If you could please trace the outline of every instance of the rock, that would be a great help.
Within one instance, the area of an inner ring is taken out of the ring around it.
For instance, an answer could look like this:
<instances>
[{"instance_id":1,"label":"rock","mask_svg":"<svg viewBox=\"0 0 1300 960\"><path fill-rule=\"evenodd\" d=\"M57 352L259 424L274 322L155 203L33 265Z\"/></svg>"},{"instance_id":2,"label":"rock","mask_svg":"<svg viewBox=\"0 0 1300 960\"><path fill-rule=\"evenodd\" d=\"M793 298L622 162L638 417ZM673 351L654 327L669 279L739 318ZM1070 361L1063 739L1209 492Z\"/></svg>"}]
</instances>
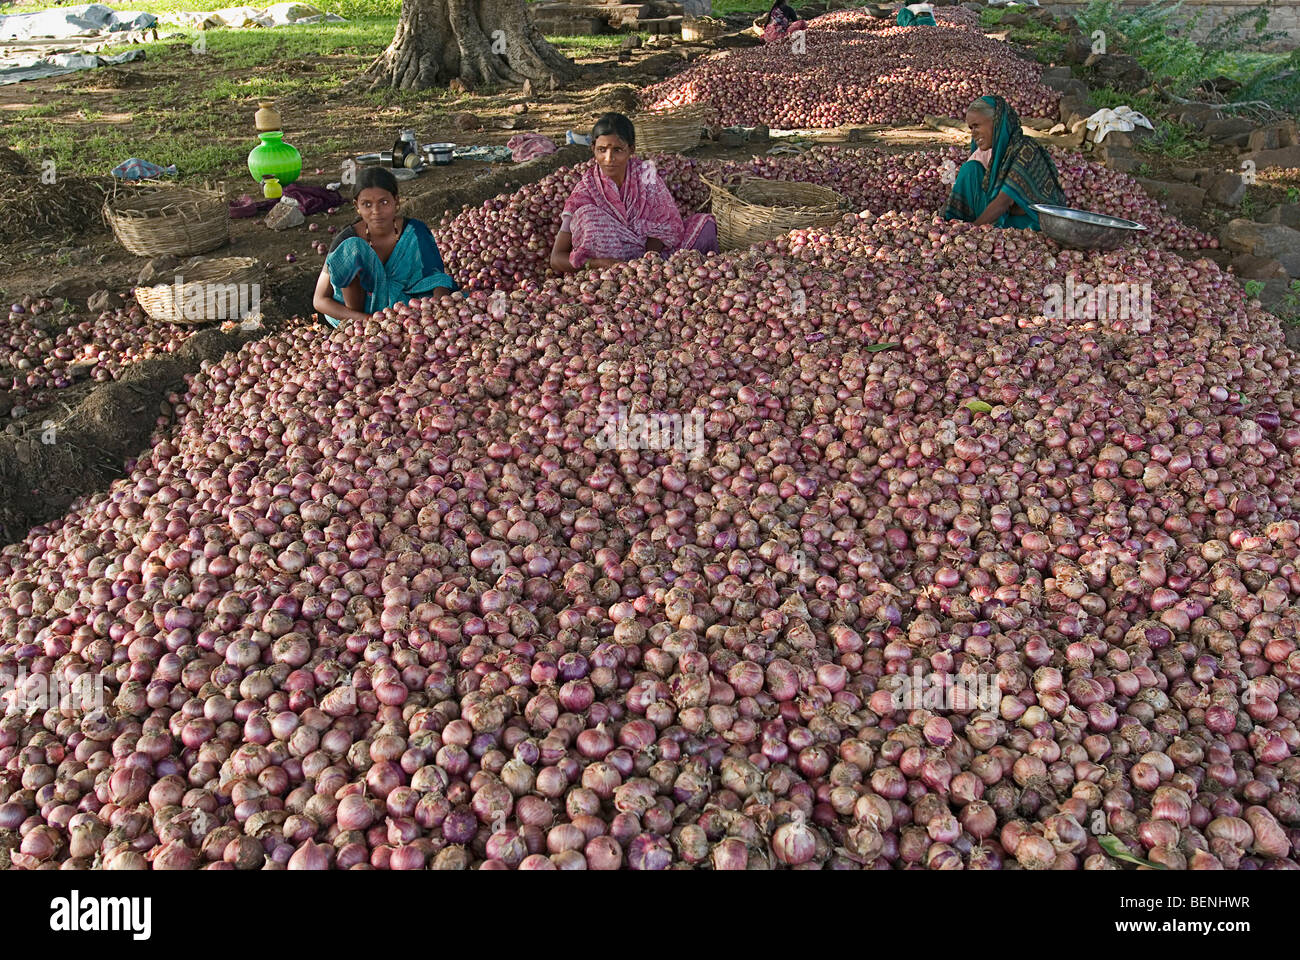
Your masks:
<instances>
[{"instance_id":1,"label":"rock","mask_svg":"<svg viewBox=\"0 0 1300 960\"><path fill-rule=\"evenodd\" d=\"M719 145L725 147L737 147L742 146L745 142L743 134L735 131L727 130L723 130L718 139Z\"/></svg>"},{"instance_id":2,"label":"rock","mask_svg":"<svg viewBox=\"0 0 1300 960\"><path fill-rule=\"evenodd\" d=\"M459 112L453 117L453 122L457 129L461 131L472 131L482 129L484 125L482 119L470 112Z\"/></svg>"},{"instance_id":3,"label":"rock","mask_svg":"<svg viewBox=\"0 0 1300 960\"><path fill-rule=\"evenodd\" d=\"M1237 146L1245 147L1251 132L1254 128L1253 124L1246 120L1236 117L1221 117L1207 121L1202 132L1216 142Z\"/></svg>"},{"instance_id":4,"label":"rock","mask_svg":"<svg viewBox=\"0 0 1300 960\"><path fill-rule=\"evenodd\" d=\"M1176 121L1184 124L1198 131L1202 131L1210 121L1221 117L1220 113L1213 107L1198 105L1185 105L1171 111L1171 115Z\"/></svg>"},{"instance_id":5,"label":"rock","mask_svg":"<svg viewBox=\"0 0 1300 960\"><path fill-rule=\"evenodd\" d=\"M1137 91L1149 84L1150 76L1132 56L1116 54L1091 54L1084 62L1084 66L1106 86L1110 86L1123 91Z\"/></svg>"},{"instance_id":6,"label":"rock","mask_svg":"<svg viewBox=\"0 0 1300 960\"><path fill-rule=\"evenodd\" d=\"M674 54L668 53L663 53L649 56L637 64L638 69L657 75L664 75L683 65L683 60Z\"/></svg>"},{"instance_id":7,"label":"rock","mask_svg":"<svg viewBox=\"0 0 1300 960\"><path fill-rule=\"evenodd\" d=\"M1171 171L1171 175L1175 179L1181 182L1188 183L1195 182L1199 176L1203 171L1197 168L1183 167L1174 167Z\"/></svg>"},{"instance_id":8,"label":"rock","mask_svg":"<svg viewBox=\"0 0 1300 960\"><path fill-rule=\"evenodd\" d=\"M1047 132L1051 135L1062 135L1068 132L1064 123L1055 123Z\"/></svg>"},{"instance_id":9,"label":"rock","mask_svg":"<svg viewBox=\"0 0 1300 960\"><path fill-rule=\"evenodd\" d=\"M523 84L522 95L526 97L532 97L534 88L531 79L526 78ZM639 37L634 38L639 40Z\"/></svg>"},{"instance_id":10,"label":"rock","mask_svg":"<svg viewBox=\"0 0 1300 960\"><path fill-rule=\"evenodd\" d=\"M864 142L868 140L869 132L862 128L850 128L847 132L847 142L854 143Z\"/></svg>"},{"instance_id":11,"label":"rock","mask_svg":"<svg viewBox=\"0 0 1300 960\"><path fill-rule=\"evenodd\" d=\"M1207 192L1203 189L1189 184L1140 178L1136 180L1149 195L1185 212L1198 212L1203 204Z\"/></svg>"},{"instance_id":12,"label":"rock","mask_svg":"<svg viewBox=\"0 0 1300 960\"><path fill-rule=\"evenodd\" d=\"M84 298L89 296L95 292L98 282L92 279L64 278L56 281L46 288L43 295L51 298L71 300Z\"/></svg>"},{"instance_id":13,"label":"rock","mask_svg":"<svg viewBox=\"0 0 1300 960\"><path fill-rule=\"evenodd\" d=\"M1297 145L1297 129L1294 121L1287 121L1282 123L1273 124L1256 128L1249 135L1246 146L1249 151L1254 152L1276 149Z\"/></svg>"},{"instance_id":14,"label":"rock","mask_svg":"<svg viewBox=\"0 0 1300 960\"><path fill-rule=\"evenodd\" d=\"M1067 64L1081 65L1092 55L1091 44L1085 39L1075 37L1068 41L1062 53L1062 58Z\"/></svg>"},{"instance_id":15,"label":"rock","mask_svg":"<svg viewBox=\"0 0 1300 960\"><path fill-rule=\"evenodd\" d=\"M642 38L637 34L633 34L623 38L620 45L620 49L628 51L638 49L642 46Z\"/></svg>"},{"instance_id":16,"label":"rock","mask_svg":"<svg viewBox=\"0 0 1300 960\"><path fill-rule=\"evenodd\" d=\"M451 79L448 85L450 91L458 93L466 93L470 92L470 88L461 78L457 77Z\"/></svg>"},{"instance_id":17,"label":"rock","mask_svg":"<svg viewBox=\"0 0 1300 960\"><path fill-rule=\"evenodd\" d=\"M1022 119L1022 126L1036 131L1045 132L1049 130L1054 126L1059 125L1046 118L1031 118Z\"/></svg>"},{"instance_id":18,"label":"rock","mask_svg":"<svg viewBox=\"0 0 1300 960\"><path fill-rule=\"evenodd\" d=\"M508 106L508 112L512 114L523 114L528 112L529 106L527 103L518 103Z\"/></svg>"},{"instance_id":19,"label":"rock","mask_svg":"<svg viewBox=\"0 0 1300 960\"><path fill-rule=\"evenodd\" d=\"M1273 258L1256 256L1252 254L1242 254L1233 259L1231 265L1238 276L1244 279L1257 279L1286 278L1287 274L1281 263Z\"/></svg>"},{"instance_id":20,"label":"rock","mask_svg":"<svg viewBox=\"0 0 1300 960\"><path fill-rule=\"evenodd\" d=\"M122 294L107 290L101 290L88 297L87 308L92 313L115 310L125 305L126 299Z\"/></svg>"},{"instance_id":21,"label":"rock","mask_svg":"<svg viewBox=\"0 0 1300 960\"><path fill-rule=\"evenodd\" d=\"M1241 176L1235 173L1220 173L1212 178L1205 187L1207 199L1222 206L1229 207L1238 207L1246 194L1246 185Z\"/></svg>"},{"instance_id":22,"label":"rock","mask_svg":"<svg viewBox=\"0 0 1300 960\"><path fill-rule=\"evenodd\" d=\"M768 126L763 124L759 124L752 130L749 138L750 142L770 142L770 131Z\"/></svg>"},{"instance_id":23,"label":"rock","mask_svg":"<svg viewBox=\"0 0 1300 960\"><path fill-rule=\"evenodd\" d=\"M1065 124L1068 130L1071 135L1079 135L1087 137L1087 118L1079 114L1075 113L1065 120Z\"/></svg>"},{"instance_id":24,"label":"rock","mask_svg":"<svg viewBox=\"0 0 1300 960\"><path fill-rule=\"evenodd\" d=\"M1256 164L1257 169L1274 166L1291 169L1300 168L1300 145L1292 145L1272 150L1262 150L1246 154L1243 158L1253 160Z\"/></svg>"},{"instance_id":25,"label":"rock","mask_svg":"<svg viewBox=\"0 0 1300 960\"><path fill-rule=\"evenodd\" d=\"M1277 316L1283 316L1289 309L1292 313L1295 307L1288 307L1288 297L1293 295L1289 288L1291 282L1287 279L1275 278L1264 280L1264 289L1258 295L1259 300L1265 309ZM1293 330L1300 332L1300 325L1289 324L1284 327L1289 336ZM1294 341L1288 336L1288 346Z\"/></svg>"},{"instance_id":26,"label":"rock","mask_svg":"<svg viewBox=\"0 0 1300 960\"><path fill-rule=\"evenodd\" d=\"M176 270L180 262L179 258L173 255L163 255L150 260L142 270L137 279L138 284L144 286L173 282Z\"/></svg>"},{"instance_id":27,"label":"rock","mask_svg":"<svg viewBox=\"0 0 1300 960\"><path fill-rule=\"evenodd\" d=\"M1283 329L1285 342L1286 346L1293 351L1300 350L1300 324L1286 324Z\"/></svg>"},{"instance_id":28,"label":"rock","mask_svg":"<svg viewBox=\"0 0 1300 960\"><path fill-rule=\"evenodd\" d=\"M1086 90L1086 85L1068 72L1064 75L1043 76L1042 83L1046 86L1060 93L1073 92L1079 92L1080 86Z\"/></svg>"},{"instance_id":29,"label":"rock","mask_svg":"<svg viewBox=\"0 0 1300 960\"><path fill-rule=\"evenodd\" d=\"M1113 155L1107 158L1106 165L1117 172L1132 175L1134 171L1138 168L1141 162L1130 153L1125 154L1127 155L1117 156Z\"/></svg>"},{"instance_id":30,"label":"rock","mask_svg":"<svg viewBox=\"0 0 1300 960\"><path fill-rule=\"evenodd\" d=\"M1260 222L1280 224L1300 230L1300 203L1291 203L1275 206L1265 213Z\"/></svg>"},{"instance_id":31,"label":"rock","mask_svg":"<svg viewBox=\"0 0 1300 960\"><path fill-rule=\"evenodd\" d=\"M1111 131L1106 134L1102 144L1132 148L1137 143L1153 135L1153 131L1140 127L1136 127L1131 131Z\"/></svg>"},{"instance_id":32,"label":"rock","mask_svg":"<svg viewBox=\"0 0 1300 960\"><path fill-rule=\"evenodd\" d=\"M1016 13L1005 13L999 21L999 26L1023 26L1028 22L1028 18L1024 14Z\"/></svg>"},{"instance_id":33,"label":"rock","mask_svg":"<svg viewBox=\"0 0 1300 960\"><path fill-rule=\"evenodd\" d=\"M1086 119L1093 112L1086 98L1077 95L1063 94L1059 103L1059 117L1061 121L1070 124L1073 116L1077 115Z\"/></svg>"},{"instance_id":34,"label":"rock","mask_svg":"<svg viewBox=\"0 0 1300 960\"><path fill-rule=\"evenodd\" d=\"M1225 247L1260 257L1267 257L1277 259L1290 276L1300 276L1300 231L1280 224L1263 224L1240 218L1230 221L1222 230L1221 241Z\"/></svg>"}]
</instances>

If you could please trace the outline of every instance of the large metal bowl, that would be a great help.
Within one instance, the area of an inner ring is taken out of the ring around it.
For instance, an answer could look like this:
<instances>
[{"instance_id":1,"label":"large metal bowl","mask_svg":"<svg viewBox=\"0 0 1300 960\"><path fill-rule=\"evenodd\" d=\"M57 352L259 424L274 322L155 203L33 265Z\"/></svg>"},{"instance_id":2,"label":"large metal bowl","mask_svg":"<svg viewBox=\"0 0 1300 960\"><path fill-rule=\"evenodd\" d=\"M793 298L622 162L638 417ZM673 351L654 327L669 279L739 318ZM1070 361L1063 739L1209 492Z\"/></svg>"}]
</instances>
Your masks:
<instances>
[{"instance_id":1,"label":"large metal bowl","mask_svg":"<svg viewBox=\"0 0 1300 960\"><path fill-rule=\"evenodd\" d=\"M1101 214L1053 205L1031 204L1031 209L1037 213L1042 231L1065 247L1073 249L1107 250L1115 248L1147 231L1147 227L1137 222Z\"/></svg>"}]
</instances>

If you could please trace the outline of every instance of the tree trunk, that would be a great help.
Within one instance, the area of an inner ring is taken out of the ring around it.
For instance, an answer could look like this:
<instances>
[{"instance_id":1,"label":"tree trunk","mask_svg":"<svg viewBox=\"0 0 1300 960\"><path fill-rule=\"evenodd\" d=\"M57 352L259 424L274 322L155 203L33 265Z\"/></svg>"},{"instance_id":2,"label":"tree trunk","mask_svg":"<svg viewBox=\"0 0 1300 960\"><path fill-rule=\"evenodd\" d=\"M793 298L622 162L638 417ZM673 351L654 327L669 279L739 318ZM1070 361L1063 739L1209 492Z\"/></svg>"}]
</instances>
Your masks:
<instances>
[{"instance_id":1,"label":"tree trunk","mask_svg":"<svg viewBox=\"0 0 1300 960\"><path fill-rule=\"evenodd\" d=\"M403 0L401 14L393 42L365 73L371 89L390 87L418 91L458 78L469 87L522 84L526 78L535 84L565 81L576 75L575 65L546 41L526 14L524 0Z\"/></svg>"}]
</instances>

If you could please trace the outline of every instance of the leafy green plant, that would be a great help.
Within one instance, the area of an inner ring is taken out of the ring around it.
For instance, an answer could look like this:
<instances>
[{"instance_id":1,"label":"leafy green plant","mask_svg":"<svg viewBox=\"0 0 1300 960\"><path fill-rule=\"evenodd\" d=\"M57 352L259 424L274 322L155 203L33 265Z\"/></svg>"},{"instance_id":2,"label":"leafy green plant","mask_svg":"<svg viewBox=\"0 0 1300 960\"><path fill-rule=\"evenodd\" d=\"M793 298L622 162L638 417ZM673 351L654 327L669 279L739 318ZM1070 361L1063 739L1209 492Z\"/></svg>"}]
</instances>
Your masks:
<instances>
[{"instance_id":1,"label":"leafy green plant","mask_svg":"<svg viewBox=\"0 0 1300 960\"><path fill-rule=\"evenodd\" d=\"M1242 200L1239 209L1241 216L1247 219L1254 219L1266 209L1266 204L1257 196L1248 191L1246 195Z\"/></svg>"},{"instance_id":2,"label":"leafy green plant","mask_svg":"<svg viewBox=\"0 0 1300 960\"><path fill-rule=\"evenodd\" d=\"M1154 176L1155 170L1149 163L1142 161L1133 166L1133 175L1137 177L1142 177L1149 178Z\"/></svg>"},{"instance_id":3,"label":"leafy green plant","mask_svg":"<svg viewBox=\"0 0 1300 960\"><path fill-rule=\"evenodd\" d=\"M1257 48L1285 36L1283 31L1268 31L1269 6L1263 5L1242 9L1211 29L1200 43L1190 38L1203 17L1202 11L1182 19L1183 0L1156 0L1133 10L1124 10L1116 0L1094 0L1075 16L1085 35L1099 29L1105 31L1108 52L1132 54L1172 94L1201 100L1200 96L1191 96L1201 82L1223 75L1235 76L1243 85L1231 98L1238 102L1262 100L1284 111L1300 106L1300 87L1293 75L1300 67L1300 52L1288 56L1244 57L1246 47Z\"/></svg>"},{"instance_id":4,"label":"leafy green plant","mask_svg":"<svg viewBox=\"0 0 1300 960\"><path fill-rule=\"evenodd\" d=\"M1265 285L1262 280L1250 279L1243 282L1244 292L1248 298L1257 298L1263 292Z\"/></svg>"},{"instance_id":5,"label":"leafy green plant","mask_svg":"<svg viewBox=\"0 0 1300 960\"><path fill-rule=\"evenodd\" d=\"M1300 202L1300 187L1290 186L1286 190L1286 199L1287 203L1295 203Z\"/></svg>"},{"instance_id":6,"label":"leafy green plant","mask_svg":"<svg viewBox=\"0 0 1300 960\"><path fill-rule=\"evenodd\" d=\"M1198 154L1208 148L1208 142L1194 138L1188 127L1158 117L1153 123L1154 134L1135 141L1135 148L1140 152L1159 155L1172 160L1185 160Z\"/></svg>"}]
</instances>

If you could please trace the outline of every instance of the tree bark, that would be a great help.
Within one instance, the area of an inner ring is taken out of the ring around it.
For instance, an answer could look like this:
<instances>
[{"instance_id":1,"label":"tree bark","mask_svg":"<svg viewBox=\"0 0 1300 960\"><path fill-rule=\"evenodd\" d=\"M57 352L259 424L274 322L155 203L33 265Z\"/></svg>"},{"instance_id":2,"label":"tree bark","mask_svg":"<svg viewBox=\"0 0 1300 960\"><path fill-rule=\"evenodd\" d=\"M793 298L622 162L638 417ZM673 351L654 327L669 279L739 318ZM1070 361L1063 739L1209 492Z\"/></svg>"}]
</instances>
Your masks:
<instances>
[{"instance_id":1,"label":"tree bark","mask_svg":"<svg viewBox=\"0 0 1300 960\"><path fill-rule=\"evenodd\" d=\"M371 89L386 87L410 90L426 89L458 78L468 87L522 84L526 78L535 84L567 81L578 74L575 65L545 40L527 15L524 0L403 0L402 10L393 41L363 75Z\"/></svg>"}]
</instances>

